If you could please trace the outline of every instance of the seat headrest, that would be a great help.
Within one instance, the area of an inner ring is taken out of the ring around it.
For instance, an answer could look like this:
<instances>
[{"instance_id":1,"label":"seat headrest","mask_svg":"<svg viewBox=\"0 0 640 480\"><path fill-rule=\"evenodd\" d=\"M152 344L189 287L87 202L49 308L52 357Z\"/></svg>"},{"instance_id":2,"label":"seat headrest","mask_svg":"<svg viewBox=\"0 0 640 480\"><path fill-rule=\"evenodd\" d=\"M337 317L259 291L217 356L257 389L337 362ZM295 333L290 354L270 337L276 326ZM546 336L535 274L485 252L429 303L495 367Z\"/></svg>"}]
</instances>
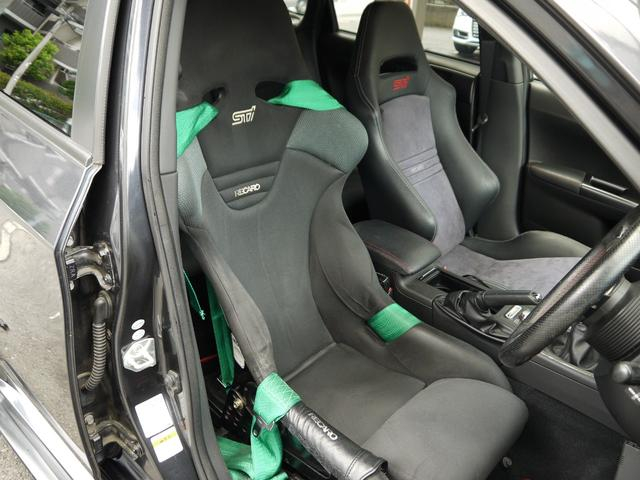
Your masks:
<instances>
[{"instance_id":1,"label":"seat headrest","mask_svg":"<svg viewBox=\"0 0 640 480\"><path fill-rule=\"evenodd\" d=\"M177 110L183 110L205 101L214 105L219 111L217 118L199 133L198 138L210 174L215 178L243 170L278 161L281 157L288 139L300 113L299 109L270 105L267 100L278 95L287 83L294 80L310 79L295 35L289 14L282 0L188 0L181 52L181 71L178 89Z\"/></svg>"},{"instance_id":2,"label":"seat headrest","mask_svg":"<svg viewBox=\"0 0 640 480\"><path fill-rule=\"evenodd\" d=\"M356 58L352 64L354 79L364 90L368 98L378 104L397 97L409 94L424 94L431 71L425 55L420 36L411 10L405 3L396 1L377 1L368 5L363 13L356 40Z\"/></svg>"},{"instance_id":3,"label":"seat headrest","mask_svg":"<svg viewBox=\"0 0 640 480\"><path fill-rule=\"evenodd\" d=\"M180 95L178 108L183 109L207 100L215 100L216 96L228 98L239 107L247 103L251 104L256 96L256 86L266 82L276 82L280 84L309 77L298 45L289 14L282 0L189 0L184 28L181 61Z\"/></svg>"}]
</instances>

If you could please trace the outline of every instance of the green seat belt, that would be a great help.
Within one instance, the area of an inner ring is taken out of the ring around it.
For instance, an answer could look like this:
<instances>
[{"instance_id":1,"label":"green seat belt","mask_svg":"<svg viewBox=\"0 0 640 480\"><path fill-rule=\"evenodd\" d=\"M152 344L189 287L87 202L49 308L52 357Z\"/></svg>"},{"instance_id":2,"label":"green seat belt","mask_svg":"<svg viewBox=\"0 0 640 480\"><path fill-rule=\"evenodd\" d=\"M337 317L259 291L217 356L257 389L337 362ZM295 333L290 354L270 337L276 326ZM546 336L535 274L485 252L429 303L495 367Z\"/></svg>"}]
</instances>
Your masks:
<instances>
[{"instance_id":1,"label":"green seat belt","mask_svg":"<svg viewBox=\"0 0 640 480\"><path fill-rule=\"evenodd\" d=\"M324 111L344 108L340 103L313 80L296 80L288 83L279 95L269 100L268 103L276 105L280 105L318 111Z\"/></svg>"},{"instance_id":2,"label":"green seat belt","mask_svg":"<svg viewBox=\"0 0 640 480\"><path fill-rule=\"evenodd\" d=\"M218 437L218 443L225 462L234 480L279 480L287 478L286 473L280 471L283 454L283 449L279 431L276 423L296 404L300 401L300 397L274 372L267 377L258 385L253 408L253 420L250 446L222 437ZM270 104L320 111L334 110L344 107L313 80L295 80L286 85L280 95L269 100ZM230 330L211 284L207 280L207 290L211 320L214 332L220 367L220 381L227 388L233 383L234 367L233 348ZM211 104L205 102L176 113L177 143L177 157L181 156L197 136L218 114L218 110ZM191 305L201 318L205 319L205 315L194 289L185 271L185 280Z\"/></svg>"},{"instance_id":3,"label":"green seat belt","mask_svg":"<svg viewBox=\"0 0 640 480\"><path fill-rule=\"evenodd\" d=\"M219 112L217 108L207 102L203 102L185 110L180 111L176 113L177 152L177 157L180 157L193 141L200 131L208 125L217 116Z\"/></svg>"},{"instance_id":4,"label":"green seat belt","mask_svg":"<svg viewBox=\"0 0 640 480\"><path fill-rule=\"evenodd\" d=\"M233 384L234 376L234 365L233 348L230 330L227 323L212 286L208 280L206 282L209 307L209 314L212 324L216 346L220 371L219 380L224 387L228 388ZM202 320L206 319L206 314L201 305L194 287L187 273L184 271L184 276L190 305L195 312L199 315Z\"/></svg>"},{"instance_id":5,"label":"green seat belt","mask_svg":"<svg viewBox=\"0 0 640 480\"><path fill-rule=\"evenodd\" d=\"M286 473L280 471L283 454L282 442L277 423L294 405L301 401L300 397L291 389L281 377L274 372L265 378L258 386L253 407L254 417L252 424L251 442L250 446L219 436L218 441L222 455L233 479L269 480L270 479L279 480L287 478Z\"/></svg>"},{"instance_id":6,"label":"green seat belt","mask_svg":"<svg viewBox=\"0 0 640 480\"><path fill-rule=\"evenodd\" d=\"M415 326L421 323L421 321L402 307L396 303L392 303L381 310L368 320L367 323L377 334L384 342L390 342L398 338Z\"/></svg>"}]
</instances>

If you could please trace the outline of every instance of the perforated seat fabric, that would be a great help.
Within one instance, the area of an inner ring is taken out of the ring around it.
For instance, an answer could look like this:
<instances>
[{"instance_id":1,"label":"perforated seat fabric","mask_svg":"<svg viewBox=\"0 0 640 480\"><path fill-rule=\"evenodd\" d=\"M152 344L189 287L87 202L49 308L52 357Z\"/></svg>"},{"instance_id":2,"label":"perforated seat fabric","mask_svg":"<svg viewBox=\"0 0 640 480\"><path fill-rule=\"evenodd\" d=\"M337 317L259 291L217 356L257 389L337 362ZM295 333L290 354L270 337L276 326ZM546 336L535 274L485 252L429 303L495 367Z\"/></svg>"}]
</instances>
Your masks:
<instances>
[{"instance_id":1,"label":"perforated seat fabric","mask_svg":"<svg viewBox=\"0 0 640 480\"><path fill-rule=\"evenodd\" d=\"M398 225L429 239L441 250L443 257L442 263L459 275L473 275L504 288L533 289L546 293L575 265L588 249L575 241L572 249L565 248L570 240L559 235L537 235L496 243L491 253L475 247L484 240L468 243L465 237L498 194L500 186L497 177L475 152L464 136L457 121L455 90L432 70L427 61L411 10L401 2L375 2L365 9L357 36L355 53L349 75L347 93L349 107L364 124L369 135L369 148L360 169L365 192L372 217ZM548 251L546 255L534 255L540 249Z\"/></svg>"},{"instance_id":2,"label":"perforated seat fabric","mask_svg":"<svg viewBox=\"0 0 640 480\"><path fill-rule=\"evenodd\" d=\"M290 81L309 79L286 10L281 0L189 0L181 56L182 73L179 84L179 110L207 101L213 102L219 113L178 160L178 206L183 239L213 286L228 322L257 383L274 371L286 378L306 403L357 440L365 442L409 402L427 402L425 386L444 378L465 378L492 385L510 400L504 428L494 433L501 448L518 435L526 418L526 407L510 392L507 378L489 357L467 344L419 323L393 342L383 342L367 325L367 320L394 302L380 286L368 253L341 206L341 192L349 174L361 159L367 147L367 132L356 118L342 107L322 112L268 103L258 91L280 89ZM429 425L418 422L405 433L408 439L419 439ZM496 448L487 448L486 465L494 465L500 460ZM422 463L430 452L418 445L412 461ZM377 453L385 458L399 454L392 445ZM476 383L469 383L469 394L473 395ZM235 41L235 33L242 32L242 42ZM475 408L480 418L484 407ZM451 461L451 472L458 467Z\"/></svg>"}]
</instances>

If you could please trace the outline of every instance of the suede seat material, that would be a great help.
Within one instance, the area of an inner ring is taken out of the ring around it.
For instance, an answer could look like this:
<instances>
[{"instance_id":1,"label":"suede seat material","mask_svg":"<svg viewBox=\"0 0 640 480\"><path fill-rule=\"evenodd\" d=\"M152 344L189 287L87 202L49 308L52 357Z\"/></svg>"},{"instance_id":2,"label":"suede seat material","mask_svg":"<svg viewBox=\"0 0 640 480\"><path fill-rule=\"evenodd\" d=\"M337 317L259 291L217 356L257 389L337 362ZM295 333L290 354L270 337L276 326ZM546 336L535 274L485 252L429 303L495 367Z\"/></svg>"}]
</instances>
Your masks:
<instances>
[{"instance_id":1,"label":"suede seat material","mask_svg":"<svg viewBox=\"0 0 640 480\"><path fill-rule=\"evenodd\" d=\"M559 235L542 232L527 232L514 239L499 242L468 236L484 211L490 207L501 187L498 178L476 153L464 136L457 121L455 89L434 72L427 61L411 10L400 2L381 1L369 5L362 16L347 84L348 106L365 126L369 135L369 147L359 170L372 217L397 225L432 241L444 255L440 263L459 275L472 275L488 283L507 289L530 289L546 294L558 283L588 250L585 246ZM485 243L493 243L492 248L484 249Z\"/></svg>"}]
</instances>

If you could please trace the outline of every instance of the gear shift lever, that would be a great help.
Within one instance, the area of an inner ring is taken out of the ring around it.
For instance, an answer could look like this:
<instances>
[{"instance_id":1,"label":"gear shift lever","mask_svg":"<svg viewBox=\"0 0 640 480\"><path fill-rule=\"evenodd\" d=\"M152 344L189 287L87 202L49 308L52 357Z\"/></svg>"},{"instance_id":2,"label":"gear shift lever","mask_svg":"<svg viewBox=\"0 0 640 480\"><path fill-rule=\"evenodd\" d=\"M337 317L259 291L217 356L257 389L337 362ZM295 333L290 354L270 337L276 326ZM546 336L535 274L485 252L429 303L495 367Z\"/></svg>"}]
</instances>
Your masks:
<instances>
[{"instance_id":1,"label":"gear shift lever","mask_svg":"<svg viewBox=\"0 0 640 480\"><path fill-rule=\"evenodd\" d=\"M540 300L540 295L535 292L523 290L513 291L491 290L474 292L464 290L447 294L444 301L444 305L461 317L469 324L487 334L500 338L507 338L514 330L517 325L509 320L500 318L491 310L498 310L507 305L537 305Z\"/></svg>"}]
</instances>

